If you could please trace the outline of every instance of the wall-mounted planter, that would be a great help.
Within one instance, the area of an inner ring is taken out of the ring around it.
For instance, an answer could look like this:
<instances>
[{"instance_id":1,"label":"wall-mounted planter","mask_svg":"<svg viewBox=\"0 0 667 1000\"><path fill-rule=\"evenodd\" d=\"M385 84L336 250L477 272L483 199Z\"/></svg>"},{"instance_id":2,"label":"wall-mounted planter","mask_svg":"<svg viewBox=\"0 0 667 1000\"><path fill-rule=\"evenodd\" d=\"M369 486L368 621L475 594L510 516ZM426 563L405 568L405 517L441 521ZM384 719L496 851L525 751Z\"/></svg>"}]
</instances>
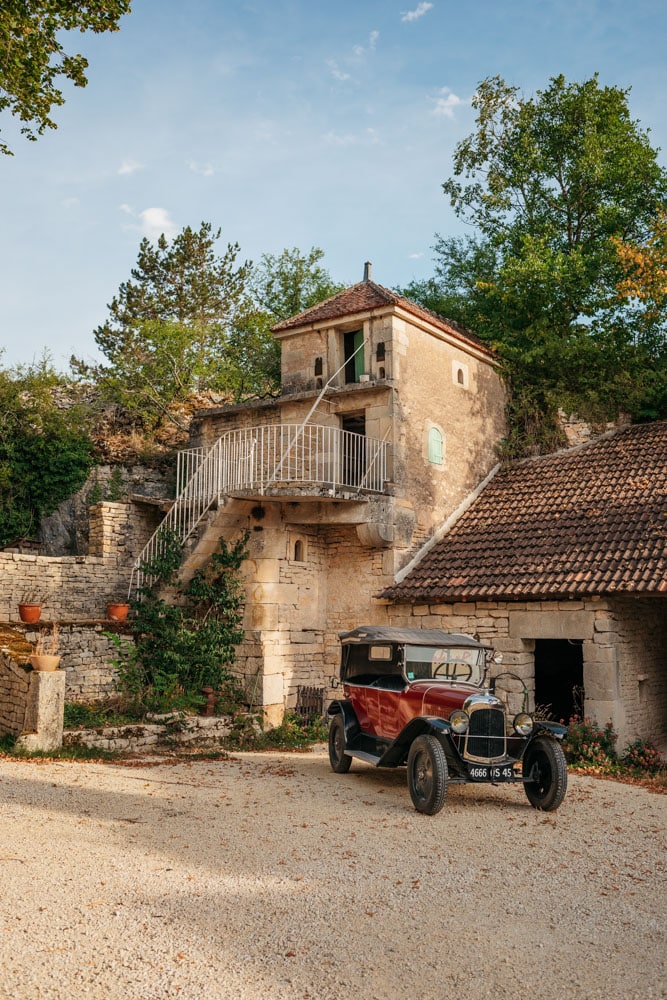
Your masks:
<instances>
[{"instance_id":1,"label":"wall-mounted planter","mask_svg":"<svg viewBox=\"0 0 667 1000\"><path fill-rule=\"evenodd\" d=\"M33 654L28 658L34 670L41 671L53 671L57 669L61 659L60 655L38 654Z\"/></svg>"},{"instance_id":2,"label":"wall-mounted planter","mask_svg":"<svg viewBox=\"0 0 667 1000\"><path fill-rule=\"evenodd\" d=\"M111 621L120 622L126 621L129 611L129 604L125 603L113 603L109 602L107 606L107 616Z\"/></svg>"},{"instance_id":3,"label":"wall-mounted planter","mask_svg":"<svg viewBox=\"0 0 667 1000\"><path fill-rule=\"evenodd\" d=\"M18 606L19 616L21 621L27 624L35 624L40 620L42 608L42 604L26 603L20 603Z\"/></svg>"}]
</instances>

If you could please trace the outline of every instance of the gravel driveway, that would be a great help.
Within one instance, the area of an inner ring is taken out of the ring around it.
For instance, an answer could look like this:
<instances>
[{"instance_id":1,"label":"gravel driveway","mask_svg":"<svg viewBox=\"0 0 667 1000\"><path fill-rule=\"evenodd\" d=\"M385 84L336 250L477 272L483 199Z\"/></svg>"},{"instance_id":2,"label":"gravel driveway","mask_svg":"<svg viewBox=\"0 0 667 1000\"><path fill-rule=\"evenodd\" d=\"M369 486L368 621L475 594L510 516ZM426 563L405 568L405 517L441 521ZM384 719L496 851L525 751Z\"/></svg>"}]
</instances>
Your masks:
<instances>
[{"instance_id":1,"label":"gravel driveway","mask_svg":"<svg viewBox=\"0 0 667 1000\"><path fill-rule=\"evenodd\" d=\"M564 804L555 815L533 811L520 787L451 786L443 812L432 818L415 813L410 803L403 771L383 772L355 762L349 775L331 774L324 750L303 754L235 754L230 760L148 766L0 761L0 997L15 1000L157 1000L161 998L259 1000L293 998L370 1000L537 997L552 1000L649 1000L666 997L665 842L667 798L636 787L574 776Z\"/></svg>"}]
</instances>

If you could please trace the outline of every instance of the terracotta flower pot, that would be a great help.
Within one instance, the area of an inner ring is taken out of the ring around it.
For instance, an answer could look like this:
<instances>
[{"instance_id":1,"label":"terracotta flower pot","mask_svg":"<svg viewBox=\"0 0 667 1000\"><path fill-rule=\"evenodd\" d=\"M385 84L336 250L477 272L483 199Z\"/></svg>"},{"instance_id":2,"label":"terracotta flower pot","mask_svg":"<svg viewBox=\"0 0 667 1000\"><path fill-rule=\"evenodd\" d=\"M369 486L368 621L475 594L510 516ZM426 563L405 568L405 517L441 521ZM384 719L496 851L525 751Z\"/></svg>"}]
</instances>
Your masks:
<instances>
[{"instance_id":1,"label":"terracotta flower pot","mask_svg":"<svg viewBox=\"0 0 667 1000\"><path fill-rule=\"evenodd\" d=\"M57 669L61 659L60 655L36 654L32 654L29 658L31 664L34 670L41 671L53 671Z\"/></svg>"},{"instance_id":2,"label":"terracotta flower pot","mask_svg":"<svg viewBox=\"0 0 667 1000\"><path fill-rule=\"evenodd\" d=\"M124 622L127 618L129 610L129 604L125 603L109 603L107 606L107 616L110 620L118 622Z\"/></svg>"},{"instance_id":3,"label":"terracotta flower pot","mask_svg":"<svg viewBox=\"0 0 667 1000\"><path fill-rule=\"evenodd\" d=\"M41 616L42 606L41 604L26 603L20 603L18 606L19 616L22 622L29 624L33 624L38 622Z\"/></svg>"}]
</instances>

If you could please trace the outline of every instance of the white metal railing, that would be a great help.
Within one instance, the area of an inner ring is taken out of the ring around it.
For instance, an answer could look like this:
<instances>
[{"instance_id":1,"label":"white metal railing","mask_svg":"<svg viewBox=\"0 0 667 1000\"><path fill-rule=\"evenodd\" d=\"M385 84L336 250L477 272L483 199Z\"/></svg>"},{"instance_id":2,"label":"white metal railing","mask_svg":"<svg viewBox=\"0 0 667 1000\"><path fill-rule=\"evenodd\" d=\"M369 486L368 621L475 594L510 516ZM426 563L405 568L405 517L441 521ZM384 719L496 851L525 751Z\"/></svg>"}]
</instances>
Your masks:
<instances>
[{"instance_id":1,"label":"white metal railing","mask_svg":"<svg viewBox=\"0 0 667 1000\"><path fill-rule=\"evenodd\" d=\"M332 496L351 491L384 492L387 475L387 443L333 427L305 424L280 424L237 429L224 434L207 452L196 448L187 452L177 467L177 482L182 485L173 506L136 561L130 582L130 593L154 581L144 568L163 552L170 533L184 544L211 506L226 495L245 493L264 495L268 491L279 491L282 484L290 484L296 489L318 486Z\"/></svg>"},{"instance_id":2,"label":"white metal railing","mask_svg":"<svg viewBox=\"0 0 667 1000\"><path fill-rule=\"evenodd\" d=\"M204 458L206 451L203 447L192 449L182 450L177 453L176 480L176 497L180 494Z\"/></svg>"}]
</instances>

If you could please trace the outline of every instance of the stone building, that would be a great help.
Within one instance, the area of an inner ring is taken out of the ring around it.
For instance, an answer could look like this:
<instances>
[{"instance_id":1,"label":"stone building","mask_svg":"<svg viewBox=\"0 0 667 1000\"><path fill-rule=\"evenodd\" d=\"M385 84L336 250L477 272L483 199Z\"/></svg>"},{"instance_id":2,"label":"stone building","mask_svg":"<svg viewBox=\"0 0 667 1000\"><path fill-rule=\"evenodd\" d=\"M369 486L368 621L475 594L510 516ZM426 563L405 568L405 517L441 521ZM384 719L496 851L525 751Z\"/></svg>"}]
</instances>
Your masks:
<instances>
[{"instance_id":1,"label":"stone building","mask_svg":"<svg viewBox=\"0 0 667 1000\"><path fill-rule=\"evenodd\" d=\"M274 328L282 347L281 393L277 398L199 411L191 429L191 447L181 462L183 487L167 522L191 542L182 574L189 575L214 551L221 535L231 540L250 530L250 557L244 565L246 592L245 640L239 651L238 667L254 704L262 705L267 719L276 723L304 685L326 689L339 657L338 633L360 624L418 625L479 634L505 654L502 669L517 674L532 700L561 718L582 710L602 724L611 719L623 742L636 737L667 738L667 561L667 423L630 427L581 447L499 470L495 447L505 432L503 386L493 354L470 333L373 282L368 264L363 281Z\"/></svg>"},{"instance_id":2,"label":"stone building","mask_svg":"<svg viewBox=\"0 0 667 1000\"><path fill-rule=\"evenodd\" d=\"M574 713L584 713L603 725L610 719L622 745L638 737L667 744L667 421L623 428L580 447L519 463L499 472L465 513L419 554L382 596L391 602L391 621L411 626L425 622L445 628L476 632L490 640L504 655L503 669L516 673L529 690L534 704L549 706L555 717L567 719Z\"/></svg>"},{"instance_id":3,"label":"stone building","mask_svg":"<svg viewBox=\"0 0 667 1000\"><path fill-rule=\"evenodd\" d=\"M493 355L471 334L372 281L368 264L363 281L273 329L282 346L282 390L277 398L199 411L192 425L185 486L167 522L196 541L183 569L186 577L215 549L221 534L231 540L250 530L250 558L245 562L246 639L239 651L238 665L254 702L262 705L267 718L274 721L295 702L299 686L325 687L338 659L338 632L364 621L387 621L387 608L373 597L393 583L396 573L491 473L496 463L494 446L504 433L504 390Z\"/></svg>"}]
</instances>

